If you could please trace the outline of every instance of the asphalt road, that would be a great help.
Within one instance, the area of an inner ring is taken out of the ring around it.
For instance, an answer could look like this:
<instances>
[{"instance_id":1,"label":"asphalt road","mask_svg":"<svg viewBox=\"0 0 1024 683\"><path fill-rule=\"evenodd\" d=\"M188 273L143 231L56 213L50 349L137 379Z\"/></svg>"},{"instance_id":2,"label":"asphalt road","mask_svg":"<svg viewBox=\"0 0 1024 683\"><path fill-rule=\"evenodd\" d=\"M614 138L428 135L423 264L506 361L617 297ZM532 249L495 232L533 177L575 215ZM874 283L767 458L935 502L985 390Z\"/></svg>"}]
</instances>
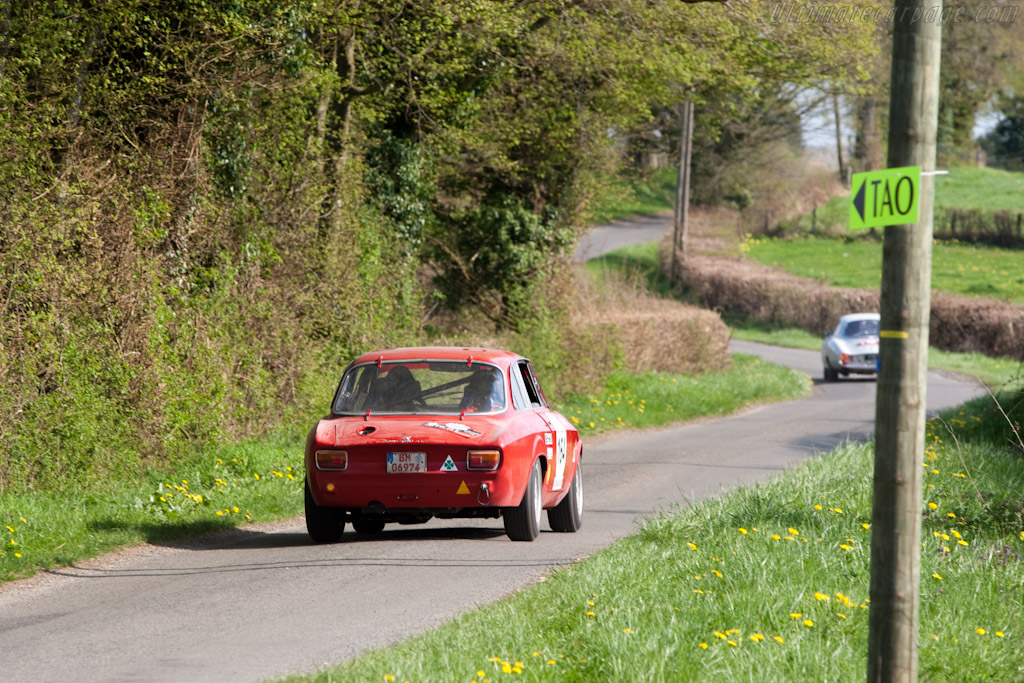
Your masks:
<instances>
[{"instance_id":1,"label":"asphalt road","mask_svg":"<svg viewBox=\"0 0 1024 683\"><path fill-rule=\"evenodd\" d=\"M7 682L89 681L258 681L342 661L366 649L387 644L438 625L458 613L495 601L537 581L556 566L572 563L634 531L646 517L735 486L762 480L848 440L872 435L875 381L863 378L823 385L818 353L734 342L735 349L807 372L816 381L812 396L798 401L756 407L733 416L659 429L593 438L585 442L586 506L583 529L575 535L544 532L533 544L507 541L499 520L435 521L423 526L394 528L375 538L358 538L349 531L340 545L314 546L308 541L301 518L279 524L254 527L175 547L147 546L64 570L58 570L0 589L0 678ZM973 384L933 373L929 376L928 403L930 410L953 406L983 392Z\"/></svg>"},{"instance_id":2,"label":"asphalt road","mask_svg":"<svg viewBox=\"0 0 1024 683\"><path fill-rule=\"evenodd\" d=\"M574 254L574 262L581 263L622 247L660 239L672 228L673 213L669 211L647 216L641 216L591 227L580 241Z\"/></svg>"}]
</instances>

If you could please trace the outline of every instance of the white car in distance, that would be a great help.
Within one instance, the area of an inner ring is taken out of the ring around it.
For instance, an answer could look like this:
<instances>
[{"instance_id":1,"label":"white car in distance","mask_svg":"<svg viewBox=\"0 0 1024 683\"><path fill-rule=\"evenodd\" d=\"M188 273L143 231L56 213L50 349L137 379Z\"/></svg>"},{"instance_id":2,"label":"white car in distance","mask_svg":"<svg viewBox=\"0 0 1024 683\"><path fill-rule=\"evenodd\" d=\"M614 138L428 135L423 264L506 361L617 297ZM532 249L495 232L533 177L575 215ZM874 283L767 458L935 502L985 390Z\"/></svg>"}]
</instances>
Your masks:
<instances>
[{"instance_id":1,"label":"white car in distance","mask_svg":"<svg viewBox=\"0 0 1024 683\"><path fill-rule=\"evenodd\" d=\"M822 346L822 359L825 381L831 382L853 374L876 374L878 366L880 315L876 313L853 313L841 317L834 331L825 336Z\"/></svg>"}]
</instances>

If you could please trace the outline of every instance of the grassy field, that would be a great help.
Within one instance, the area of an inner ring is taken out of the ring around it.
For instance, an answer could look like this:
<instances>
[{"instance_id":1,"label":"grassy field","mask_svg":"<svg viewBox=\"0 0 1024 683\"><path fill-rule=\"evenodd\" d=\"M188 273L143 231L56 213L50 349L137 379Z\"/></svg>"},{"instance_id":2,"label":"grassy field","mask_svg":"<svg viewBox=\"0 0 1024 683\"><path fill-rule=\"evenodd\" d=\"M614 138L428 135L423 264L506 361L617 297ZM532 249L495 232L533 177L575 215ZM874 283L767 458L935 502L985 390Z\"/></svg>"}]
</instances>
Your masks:
<instances>
[{"instance_id":1,"label":"grassy field","mask_svg":"<svg viewBox=\"0 0 1024 683\"><path fill-rule=\"evenodd\" d=\"M147 542L158 543L200 533L230 528L248 523L288 518L302 513L303 451L304 429L266 440L222 447L169 474L152 473L139 483L106 490L84 490L55 494L42 492L6 493L0 496L0 544L0 582L28 576L43 568L66 565L111 550ZM570 396L557 408L573 419L584 436L613 429L658 426L699 416L730 413L754 402L789 399L806 394L810 385L805 375L738 355L731 369L723 373L695 376L650 373L634 376L617 373L597 396Z\"/></svg>"},{"instance_id":2,"label":"grassy field","mask_svg":"<svg viewBox=\"0 0 1024 683\"><path fill-rule=\"evenodd\" d=\"M440 629L312 676L287 678L291 681L466 681L689 681L786 680L859 681L865 676L869 602L872 446L852 444L758 486L741 489L650 520L636 534L508 599L461 616ZM1019 483L1024 480L1024 463L1016 439L988 398L947 413L928 425L923 523L919 669L922 680L951 681L1020 680L1024 675L1024 605L1024 508Z\"/></svg>"},{"instance_id":3,"label":"grassy field","mask_svg":"<svg viewBox=\"0 0 1024 683\"><path fill-rule=\"evenodd\" d=\"M1024 174L989 168L952 168L947 175L935 176L935 209L964 209L986 211L1024 212ZM800 216L787 227L791 230L811 230L812 224L819 230L845 230L849 223L849 195L834 197L826 204L818 208L813 219L810 213Z\"/></svg>"},{"instance_id":4,"label":"grassy field","mask_svg":"<svg viewBox=\"0 0 1024 683\"><path fill-rule=\"evenodd\" d=\"M847 242L836 239L807 237L793 240L786 239L748 238L741 247L750 258L769 266L778 268L799 276L817 279L827 284L841 287L878 288L881 280L882 242L866 241ZM957 294L995 299L1019 304L1024 302L1024 256L1018 251L988 247L936 242L932 250L932 289Z\"/></svg>"}]
</instances>

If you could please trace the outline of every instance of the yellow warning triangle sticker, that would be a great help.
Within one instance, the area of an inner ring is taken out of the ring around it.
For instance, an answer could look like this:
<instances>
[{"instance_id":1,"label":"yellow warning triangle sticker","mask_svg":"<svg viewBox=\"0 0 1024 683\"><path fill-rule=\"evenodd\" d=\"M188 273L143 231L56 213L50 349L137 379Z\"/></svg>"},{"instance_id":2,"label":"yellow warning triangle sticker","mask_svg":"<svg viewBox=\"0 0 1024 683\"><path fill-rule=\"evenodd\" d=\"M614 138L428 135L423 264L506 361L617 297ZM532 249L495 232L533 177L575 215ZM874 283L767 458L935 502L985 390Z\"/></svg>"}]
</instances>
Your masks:
<instances>
[{"instance_id":1,"label":"yellow warning triangle sticker","mask_svg":"<svg viewBox=\"0 0 1024 683\"><path fill-rule=\"evenodd\" d=\"M460 484L456 494L463 495L469 495L470 491L464 480Z\"/></svg>"}]
</instances>

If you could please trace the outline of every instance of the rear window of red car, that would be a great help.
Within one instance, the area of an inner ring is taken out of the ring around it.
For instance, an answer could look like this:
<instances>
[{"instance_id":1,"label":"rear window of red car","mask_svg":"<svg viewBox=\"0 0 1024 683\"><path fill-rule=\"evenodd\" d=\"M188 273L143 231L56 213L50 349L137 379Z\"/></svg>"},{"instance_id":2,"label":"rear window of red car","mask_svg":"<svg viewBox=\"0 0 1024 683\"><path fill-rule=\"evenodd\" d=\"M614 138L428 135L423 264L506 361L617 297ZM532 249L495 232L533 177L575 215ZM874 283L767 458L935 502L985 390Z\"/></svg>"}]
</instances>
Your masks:
<instances>
[{"instance_id":1,"label":"rear window of red car","mask_svg":"<svg viewBox=\"0 0 1024 683\"><path fill-rule=\"evenodd\" d=\"M411 360L361 364L349 368L342 379L332 407L333 414L364 414L368 410L375 414L446 414L477 413L486 414L502 412L506 409L508 389L501 370L497 367L486 363L445 360Z\"/></svg>"}]
</instances>

